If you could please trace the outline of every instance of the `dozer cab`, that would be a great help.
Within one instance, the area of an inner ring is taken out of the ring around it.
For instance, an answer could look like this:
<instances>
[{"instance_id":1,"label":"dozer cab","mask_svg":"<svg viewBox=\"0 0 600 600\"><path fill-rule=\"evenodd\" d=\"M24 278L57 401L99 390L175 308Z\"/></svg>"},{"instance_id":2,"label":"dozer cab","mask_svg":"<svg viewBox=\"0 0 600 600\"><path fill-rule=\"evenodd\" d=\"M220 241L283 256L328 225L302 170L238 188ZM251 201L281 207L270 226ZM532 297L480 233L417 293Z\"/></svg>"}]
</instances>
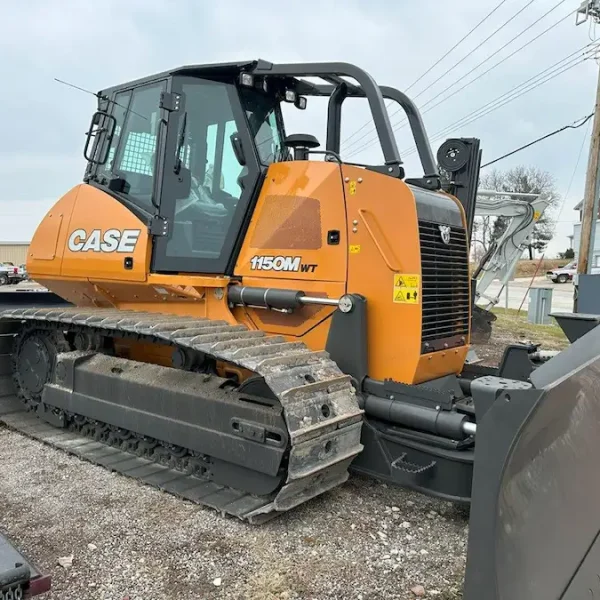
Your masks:
<instances>
[{"instance_id":1,"label":"dozer cab","mask_svg":"<svg viewBox=\"0 0 600 600\"><path fill-rule=\"evenodd\" d=\"M258 61L185 67L100 91L84 150L87 163L84 181L65 194L44 217L29 247L29 276L54 293L53 300L33 293L29 302L1 312L2 332L15 338L10 362L20 406L1 409L3 423L67 451L190 500L252 522L267 520L343 483L351 470L471 507L468 559L464 596L467 600L583 598L600 594L597 577L600 483L595 470L600 449L598 373L600 369L600 328L593 329L558 356L541 363L530 346L509 346L498 369L465 365L470 339L472 303L469 250L480 157L477 139L448 139L434 158L417 108L401 91L377 85L365 71L346 63L276 64ZM339 156L342 104L356 97L367 99L384 159L380 165L348 164ZM286 132L281 106L286 101L301 109L315 96L329 97L325 147L313 135ZM424 170L406 179L384 102L387 98L405 110Z\"/></svg>"}]
</instances>

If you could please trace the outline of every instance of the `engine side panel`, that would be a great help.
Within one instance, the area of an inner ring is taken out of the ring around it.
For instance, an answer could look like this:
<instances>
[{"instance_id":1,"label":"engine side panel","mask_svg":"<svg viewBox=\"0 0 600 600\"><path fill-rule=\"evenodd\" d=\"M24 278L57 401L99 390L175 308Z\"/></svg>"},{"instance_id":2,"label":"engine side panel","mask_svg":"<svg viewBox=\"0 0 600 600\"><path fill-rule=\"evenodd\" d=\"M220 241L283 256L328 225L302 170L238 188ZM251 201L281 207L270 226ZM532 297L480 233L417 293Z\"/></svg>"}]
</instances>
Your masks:
<instances>
[{"instance_id":1,"label":"engine side panel","mask_svg":"<svg viewBox=\"0 0 600 600\"><path fill-rule=\"evenodd\" d=\"M107 194L87 184L81 184L72 189L52 207L38 228L31 244L27 268L33 279L52 287L51 275L64 279L74 279L83 282L98 280L109 280L131 282L142 282L146 280L151 246L147 227L122 204Z\"/></svg>"},{"instance_id":2,"label":"engine side panel","mask_svg":"<svg viewBox=\"0 0 600 600\"><path fill-rule=\"evenodd\" d=\"M294 286L298 286L300 281L346 282L346 214L340 167L335 163L301 161L272 164L269 168L235 268L235 274L244 277L264 278L275 276L282 281L297 280Z\"/></svg>"},{"instance_id":3,"label":"engine side panel","mask_svg":"<svg viewBox=\"0 0 600 600\"><path fill-rule=\"evenodd\" d=\"M80 188L69 225L69 235L63 248L63 260L61 276L103 280L145 281L148 268L151 244L147 226L143 223L125 206L105 193L91 186L83 184ZM127 266L126 259L131 259L131 267Z\"/></svg>"},{"instance_id":4,"label":"engine side panel","mask_svg":"<svg viewBox=\"0 0 600 600\"><path fill-rule=\"evenodd\" d=\"M348 292L361 294L367 298L368 348L368 376L378 380L390 378L403 383L418 383L444 375L461 371L468 348L466 344L460 347L422 355L422 260L420 247L418 207L413 192L403 181L345 164L342 168L348 215ZM454 205L452 200L436 195L444 201Z\"/></svg>"},{"instance_id":5,"label":"engine side panel","mask_svg":"<svg viewBox=\"0 0 600 600\"><path fill-rule=\"evenodd\" d=\"M243 277L243 285L301 290L309 296L338 298L346 292L347 247L346 214L340 167L335 163L298 161L275 164L270 166L235 268L235 275ZM250 308L236 309L235 313L241 321L250 320L254 327L273 333L302 338L313 349L324 349L334 307L313 305L304 307L291 314Z\"/></svg>"},{"instance_id":6,"label":"engine side panel","mask_svg":"<svg viewBox=\"0 0 600 600\"><path fill-rule=\"evenodd\" d=\"M48 276L60 275L63 256L63 249L66 243L71 215L80 190L82 186L78 185L72 189L56 202L46 214L37 229L29 247L29 253L27 259L27 267L29 275L38 282Z\"/></svg>"}]
</instances>

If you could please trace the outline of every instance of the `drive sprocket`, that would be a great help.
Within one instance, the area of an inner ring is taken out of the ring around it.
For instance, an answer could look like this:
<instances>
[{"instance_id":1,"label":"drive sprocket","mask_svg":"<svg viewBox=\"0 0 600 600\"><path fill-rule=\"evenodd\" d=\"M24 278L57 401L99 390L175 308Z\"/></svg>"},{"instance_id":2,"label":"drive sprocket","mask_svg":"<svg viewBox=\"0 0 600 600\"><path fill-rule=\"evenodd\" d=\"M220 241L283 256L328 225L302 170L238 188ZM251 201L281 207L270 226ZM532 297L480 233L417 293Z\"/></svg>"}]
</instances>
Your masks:
<instances>
[{"instance_id":1,"label":"drive sprocket","mask_svg":"<svg viewBox=\"0 0 600 600\"><path fill-rule=\"evenodd\" d=\"M36 410L41 401L44 385L52 379L56 355L61 352L69 351L70 347L62 332L51 329L47 330L34 328L25 330L16 338L13 356L14 366L13 371L15 384L20 398L29 410Z\"/></svg>"}]
</instances>

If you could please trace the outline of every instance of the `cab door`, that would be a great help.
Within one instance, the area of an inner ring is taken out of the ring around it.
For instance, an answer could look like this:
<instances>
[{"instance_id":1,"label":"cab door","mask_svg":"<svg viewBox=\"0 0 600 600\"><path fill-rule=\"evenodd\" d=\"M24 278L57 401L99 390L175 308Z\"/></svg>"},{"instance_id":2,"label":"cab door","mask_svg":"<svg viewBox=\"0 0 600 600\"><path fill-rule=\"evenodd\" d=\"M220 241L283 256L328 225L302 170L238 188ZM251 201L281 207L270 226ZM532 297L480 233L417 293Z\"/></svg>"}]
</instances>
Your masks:
<instances>
[{"instance_id":1,"label":"cab door","mask_svg":"<svg viewBox=\"0 0 600 600\"><path fill-rule=\"evenodd\" d=\"M172 272L218 274L228 274L240 232L260 176L260 168L236 87L232 82L193 77L173 77L171 92L180 99L178 110L170 112L167 134L159 215L166 223L166 235L159 229L155 240L152 265L155 272Z\"/></svg>"}]
</instances>

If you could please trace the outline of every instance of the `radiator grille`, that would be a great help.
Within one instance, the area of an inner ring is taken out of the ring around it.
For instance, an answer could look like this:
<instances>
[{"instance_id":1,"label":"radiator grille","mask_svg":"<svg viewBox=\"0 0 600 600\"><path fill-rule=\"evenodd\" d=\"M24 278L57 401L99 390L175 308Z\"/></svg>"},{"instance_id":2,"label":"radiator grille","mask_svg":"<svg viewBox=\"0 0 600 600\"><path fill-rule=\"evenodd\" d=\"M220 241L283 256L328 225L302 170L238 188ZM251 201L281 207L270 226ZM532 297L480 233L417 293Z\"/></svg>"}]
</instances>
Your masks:
<instances>
[{"instance_id":1,"label":"radiator grille","mask_svg":"<svg viewBox=\"0 0 600 600\"><path fill-rule=\"evenodd\" d=\"M422 340L424 351L433 350L439 347L438 341L454 338L452 345L465 343L469 328L470 279L467 243L465 229L451 226L449 244L444 243L439 224L420 220L419 227L422 272Z\"/></svg>"}]
</instances>

